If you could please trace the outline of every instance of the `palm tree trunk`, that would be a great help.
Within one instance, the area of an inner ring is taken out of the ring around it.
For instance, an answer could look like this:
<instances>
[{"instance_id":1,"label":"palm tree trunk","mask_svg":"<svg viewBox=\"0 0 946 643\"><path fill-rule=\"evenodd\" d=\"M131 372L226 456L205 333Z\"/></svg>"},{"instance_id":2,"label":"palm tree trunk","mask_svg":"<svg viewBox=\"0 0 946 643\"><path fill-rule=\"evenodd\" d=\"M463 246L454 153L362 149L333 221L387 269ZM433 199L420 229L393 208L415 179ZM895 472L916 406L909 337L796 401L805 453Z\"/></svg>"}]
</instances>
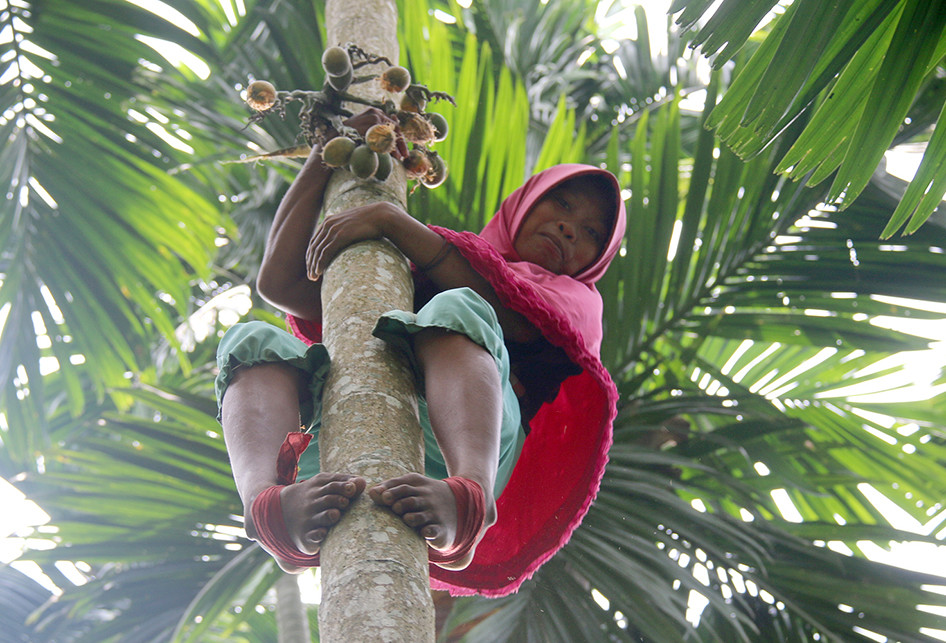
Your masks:
<instances>
[{"instance_id":1,"label":"palm tree trunk","mask_svg":"<svg viewBox=\"0 0 946 643\"><path fill-rule=\"evenodd\" d=\"M298 582L298 576L285 574L276 583L276 617L278 637L278 643L311 643L308 618L306 608L301 599L301 593Z\"/></svg>"},{"instance_id":2,"label":"palm tree trunk","mask_svg":"<svg viewBox=\"0 0 946 643\"><path fill-rule=\"evenodd\" d=\"M333 362L323 399L323 423L320 434L321 470L355 473L363 476L372 484L406 472L423 470L423 447L412 374L406 361L370 333L379 315L391 309L410 309L413 304L413 285L406 259L388 242L376 241L356 244L339 255L326 271L323 286L323 338ZM327 643L362 641L433 642L434 618L429 586L426 548L423 542L392 513L378 508L363 496L334 529L321 549L323 593L319 612L321 640ZM325 8L329 44L355 43L365 51L398 61L396 0L329 0ZM346 172L336 172L326 191L325 216L373 201L388 200L406 206L406 183L403 172L397 165L386 183L358 180ZM371 83L354 86L354 91L371 92Z\"/></svg>"}]
</instances>

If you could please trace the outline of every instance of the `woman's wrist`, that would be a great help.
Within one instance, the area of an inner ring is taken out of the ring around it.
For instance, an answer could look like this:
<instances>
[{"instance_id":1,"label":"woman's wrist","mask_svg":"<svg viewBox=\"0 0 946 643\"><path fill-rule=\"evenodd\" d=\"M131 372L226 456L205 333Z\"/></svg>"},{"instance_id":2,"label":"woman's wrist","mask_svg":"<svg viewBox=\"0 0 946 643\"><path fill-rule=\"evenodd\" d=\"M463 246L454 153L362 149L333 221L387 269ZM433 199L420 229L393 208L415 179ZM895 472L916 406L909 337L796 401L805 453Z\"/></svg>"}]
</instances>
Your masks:
<instances>
[{"instance_id":1,"label":"woman's wrist","mask_svg":"<svg viewBox=\"0 0 946 643\"><path fill-rule=\"evenodd\" d=\"M452 244L447 241L446 238L442 238L442 242L440 247L436 254L428 261L422 265L417 265L418 270L425 273L434 269L442 263L453 248Z\"/></svg>"},{"instance_id":2,"label":"woman's wrist","mask_svg":"<svg viewBox=\"0 0 946 643\"><path fill-rule=\"evenodd\" d=\"M316 144L311 149L302 169L301 173L313 172L314 171L325 176L327 181L327 179L335 169L324 164L322 157L322 149L320 145Z\"/></svg>"},{"instance_id":3,"label":"woman's wrist","mask_svg":"<svg viewBox=\"0 0 946 643\"><path fill-rule=\"evenodd\" d=\"M397 205L384 201L382 207L374 209L374 213L378 218L375 223L382 236L390 241L403 252L407 254L406 244L410 237L410 225L413 221L412 217Z\"/></svg>"}]
</instances>

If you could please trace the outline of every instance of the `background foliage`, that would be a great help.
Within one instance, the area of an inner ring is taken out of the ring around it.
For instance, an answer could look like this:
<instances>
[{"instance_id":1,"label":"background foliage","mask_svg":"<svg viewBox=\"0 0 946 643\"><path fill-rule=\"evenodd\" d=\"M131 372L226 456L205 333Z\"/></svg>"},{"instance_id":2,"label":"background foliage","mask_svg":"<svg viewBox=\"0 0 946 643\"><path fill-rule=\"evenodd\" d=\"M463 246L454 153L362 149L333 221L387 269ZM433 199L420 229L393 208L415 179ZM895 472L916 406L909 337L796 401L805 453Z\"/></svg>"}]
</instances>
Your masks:
<instances>
[{"instance_id":1,"label":"background foliage","mask_svg":"<svg viewBox=\"0 0 946 643\"><path fill-rule=\"evenodd\" d=\"M925 538L893 529L863 491L868 484L933 533L944 518L944 398L871 403L843 388L856 383L883 390L889 356L926 349L927 341L871 323L879 317L941 319L946 293L943 223L932 211L943 195L940 130L933 128L944 105L942 3L908 0L762 2L745 0L677 0L665 52L651 46L645 16L618 3L492 0L465 8L453 0L400 2L402 60L425 85L454 94L459 105L435 104L451 123L451 136L437 147L452 170L444 187L414 192L409 208L422 221L479 230L502 198L532 172L565 160L604 164L621 178L631 216L625 249L600 287L606 303L604 359L622 394L610 465L597 502L570 544L516 595L499 600L437 598L444 641L576 641L927 641L930 630L946 630L946 618L917 605L946 606L941 578L870 563L863 544ZM268 592L278 573L267 557L240 537L240 517L212 400L213 357L218 332L240 317L282 322L251 292L266 229L296 165L223 163L295 142L295 116L249 127L239 93L250 78L267 78L281 88L319 88L324 33L320 2L168 0L167 20L125 0L0 0L0 180L7 190L0 204L0 472L52 516L24 553L62 590L54 598L9 566L0 574L4 631L24 641L273 640L275 624ZM883 172L882 155L893 144L928 141L926 158L910 188ZM148 45L152 37L178 45L204 63L176 64ZM637 37L611 39L608 24L619 19L637 24ZM784 513L774 500L786 496L797 513ZM912 235L888 240L905 225ZM699 44L710 63L687 47Z\"/></svg>"}]
</instances>

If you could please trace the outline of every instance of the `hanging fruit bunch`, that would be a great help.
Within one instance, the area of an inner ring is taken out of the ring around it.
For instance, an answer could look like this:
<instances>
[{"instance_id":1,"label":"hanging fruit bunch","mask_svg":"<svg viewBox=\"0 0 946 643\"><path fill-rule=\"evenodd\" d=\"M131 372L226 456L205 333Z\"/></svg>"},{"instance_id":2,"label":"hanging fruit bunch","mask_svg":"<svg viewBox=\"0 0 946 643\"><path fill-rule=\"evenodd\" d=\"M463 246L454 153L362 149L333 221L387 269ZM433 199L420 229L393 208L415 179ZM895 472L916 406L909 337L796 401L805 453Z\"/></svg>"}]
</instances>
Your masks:
<instances>
[{"instance_id":1,"label":"hanging fruit bunch","mask_svg":"<svg viewBox=\"0 0 946 643\"><path fill-rule=\"evenodd\" d=\"M273 113L284 119L288 103L298 101L302 103L299 113L301 136L305 144L250 159L307 155L313 145L322 146L322 160L327 166L345 168L361 179L387 180L395 161L401 162L409 178L431 188L443 183L447 175L446 162L429 146L446 138L448 128L446 119L440 114L426 111L426 105L437 100L446 100L455 106L453 98L448 94L429 90L426 86L412 83L408 69L392 64L387 58L369 54L349 43L346 47L334 46L325 50L321 59L326 79L322 90L279 91L267 80L254 80L246 89L246 102L255 112L248 121L256 124ZM363 135L342 121L354 114L342 106L347 101L381 109L391 121L375 124ZM382 101L369 100L347 93L352 84L378 82L384 97ZM388 65L381 74L356 76L358 68L379 63ZM406 144L412 145L405 155Z\"/></svg>"}]
</instances>

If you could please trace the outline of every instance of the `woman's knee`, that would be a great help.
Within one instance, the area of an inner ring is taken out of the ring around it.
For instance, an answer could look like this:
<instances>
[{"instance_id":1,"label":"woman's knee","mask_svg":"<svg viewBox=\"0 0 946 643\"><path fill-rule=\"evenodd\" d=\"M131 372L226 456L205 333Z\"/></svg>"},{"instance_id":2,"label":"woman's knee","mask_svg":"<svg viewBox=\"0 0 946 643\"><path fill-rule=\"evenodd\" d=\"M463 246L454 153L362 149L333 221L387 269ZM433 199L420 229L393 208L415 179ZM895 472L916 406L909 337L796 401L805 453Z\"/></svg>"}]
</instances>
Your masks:
<instances>
[{"instance_id":1,"label":"woman's knee","mask_svg":"<svg viewBox=\"0 0 946 643\"><path fill-rule=\"evenodd\" d=\"M469 323L471 316L491 327L499 327L498 319L493 308L485 299L470 288L463 287L446 290L438 293L424 306L436 310L438 315L446 325L453 327L461 327Z\"/></svg>"},{"instance_id":2,"label":"woman's knee","mask_svg":"<svg viewBox=\"0 0 946 643\"><path fill-rule=\"evenodd\" d=\"M260 321L251 321L233 325L222 337L217 349L217 360L218 372L215 383L218 400L222 399L224 393L233 380L240 379L249 371L261 375L265 372L279 373L284 371L296 378L298 369L285 363L294 357L305 353L305 345L281 329Z\"/></svg>"},{"instance_id":3,"label":"woman's knee","mask_svg":"<svg viewBox=\"0 0 946 643\"><path fill-rule=\"evenodd\" d=\"M464 334L447 328L429 327L416 332L412 337L415 352L422 361L426 357L451 353L476 353L481 352L489 355L488 351Z\"/></svg>"},{"instance_id":4,"label":"woman's knee","mask_svg":"<svg viewBox=\"0 0 946 643\"><path fill-rule=\"evenodd\" d=\"M299 368L283 362L264 362L252 364L242 364L234 368L230 380L229 387L241 386L244 380L251 380L255 383L250 386L255 386L257 382L261 382L290 385L295 388L301 388L303 373Z\"/></svg>"},{"instance_id":5,"label":"woman's knee","mask_svg":"<svg viewBox=\"0 0 946 643\"><path fill-rule=\"evenodd\" d=\"M227 330L218 345L217 352L217 359L222 360L235 353L255 352L265 350L265 347L271 345L276 342L281 334L285 334L285 332L265 322L255 320L236 324Z\"/></svg>"},{"instance_id":6,"label":"woman's knee","mask_svg":"<svg viewBox=\"0 0 946 643\"><path fill-rule=\"evenodd\" d=\"M472 377L477 374L489 373L488 379L498 378L499 370L493 355L485 348L464 334L441 328L427 328L413 335L414 352L425 381L432 377L448 377L454 375L464 378Z\"/></svg>"}]
</instances>

